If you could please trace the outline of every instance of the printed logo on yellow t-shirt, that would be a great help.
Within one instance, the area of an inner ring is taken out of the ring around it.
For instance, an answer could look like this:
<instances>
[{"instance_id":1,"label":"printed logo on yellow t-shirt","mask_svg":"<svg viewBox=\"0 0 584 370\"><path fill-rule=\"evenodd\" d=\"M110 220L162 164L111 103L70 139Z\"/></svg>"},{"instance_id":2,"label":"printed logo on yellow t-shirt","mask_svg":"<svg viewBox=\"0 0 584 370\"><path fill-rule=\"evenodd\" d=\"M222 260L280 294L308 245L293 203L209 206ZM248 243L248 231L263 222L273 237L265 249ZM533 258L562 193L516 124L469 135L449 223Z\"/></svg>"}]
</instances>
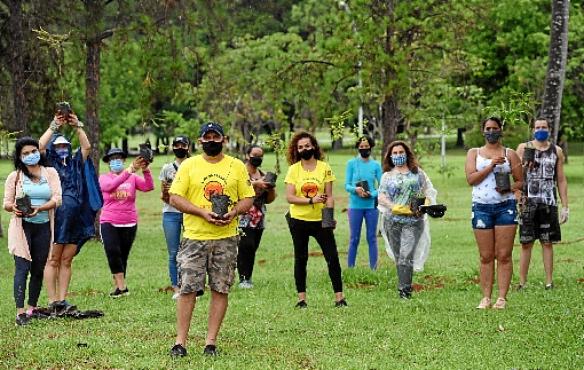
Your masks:
<instances>
[{"instance_id":1,"label":"printed logo on yellow t-shirt","mask_svg":"<svg viewBox=\"0 0 584 370\"><path fill-rule=\"evenodd\" d=\"M207 200L210 201L212 195L223 195L223 185L217 181L210 181L205 184L204 189L204 195Z\"/></svg>"},{"instance_id":2,"label":"printed logo on yellow t-shirt","mask_svg":"<svg viewBox=\"0 0 584 370\"><path fill-rule=\"evenodd\" d=\"M307 182L302 185L301 190L302 194L307 198L313 198L317 195L318 191L318 186L316 183L312 182Z\"/></svg>"}]
</instances>

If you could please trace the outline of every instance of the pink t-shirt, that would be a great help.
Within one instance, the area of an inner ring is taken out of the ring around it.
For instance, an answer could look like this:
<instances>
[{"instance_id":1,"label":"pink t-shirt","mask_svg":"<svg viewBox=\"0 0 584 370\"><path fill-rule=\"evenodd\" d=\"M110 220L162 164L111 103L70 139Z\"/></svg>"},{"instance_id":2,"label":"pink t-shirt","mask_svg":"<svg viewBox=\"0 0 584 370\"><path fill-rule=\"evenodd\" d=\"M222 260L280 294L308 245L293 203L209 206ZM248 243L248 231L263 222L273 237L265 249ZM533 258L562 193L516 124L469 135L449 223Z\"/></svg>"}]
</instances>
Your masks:
<instances>
[{"instance_id":1,"label":"pink t-shirt","mask_svg":"<svg viewBox=\"0 0 584 370\"><path fill-rule=\"evenodd\" d=\"M115 174L111 172L100 176L99 181L103 196L104 202L100 217L100 223L110 223L116 225L124 225L137 223L138 217L135 205L136 197L136 189L145 192L154 190L154 182L150 170L143 171L143 177L128 172L125 170L119 174Z\"/></svg>"}]
</instances>

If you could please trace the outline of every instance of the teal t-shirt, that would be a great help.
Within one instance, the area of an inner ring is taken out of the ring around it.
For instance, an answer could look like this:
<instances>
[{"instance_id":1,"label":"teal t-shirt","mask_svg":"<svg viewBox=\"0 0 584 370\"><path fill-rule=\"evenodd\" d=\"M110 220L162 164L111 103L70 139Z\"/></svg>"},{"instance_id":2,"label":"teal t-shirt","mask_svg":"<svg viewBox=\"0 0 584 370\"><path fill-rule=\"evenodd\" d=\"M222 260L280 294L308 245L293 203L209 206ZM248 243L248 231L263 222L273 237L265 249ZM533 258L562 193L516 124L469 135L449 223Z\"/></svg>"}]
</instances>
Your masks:
<instances>
[{"instance_id":1,"label":"teal t-shirt","mask_svg":"<svg viewBox=\"0 0 584 370\"><path fill-rule=\"evenodd\" d=\"M52 194L47 180L45 177L41 177L40 181L36 183L30 180L27 176L23 176L22 187L23 185L23 193L28 195L30 197L32 206L34 207L38 207L44 204L50 200ZM41 224L49 221L48 211L39 211L34 217L28 218L23 218L27 222Z\"/></svg>"},{"instance_id":2,"label":"teal t-shirt","mask_svg":"<svg viewBox=\"0 0 584 370\"><path fill-rule=\"evenodd\" d=\"M346 168L345 184L345 188L349 195L349 209L371 209L375 208L376 200L378 193L377 189L379 185L382 173L381 166L379 162L370 158L368 160L364 160L359 156L348 161ZM367 181L370 190L371 196L367 198L359 197L355 191L356 185L359 181Z\"/></svg>"}]
</instances>

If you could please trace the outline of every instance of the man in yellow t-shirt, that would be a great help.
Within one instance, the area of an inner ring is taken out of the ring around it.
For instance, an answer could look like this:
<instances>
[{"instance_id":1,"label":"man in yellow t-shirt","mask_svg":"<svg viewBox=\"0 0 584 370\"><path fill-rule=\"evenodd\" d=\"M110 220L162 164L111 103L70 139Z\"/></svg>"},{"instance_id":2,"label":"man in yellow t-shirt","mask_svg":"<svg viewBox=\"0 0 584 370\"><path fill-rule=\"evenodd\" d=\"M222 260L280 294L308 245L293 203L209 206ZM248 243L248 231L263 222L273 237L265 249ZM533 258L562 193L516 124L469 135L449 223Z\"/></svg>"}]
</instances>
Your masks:
<instances>
[{"instance_id":1,"label":"man in yellow t-shirt","mask_svg":"<svg viewBox=\"0 0 584 370\"><path fill-rule=\"evenodd\" d=\"M201 127L198 141L202 146L204 153L185 160L180 166L170 189L170 204L184 213L184 222L185 232L177 256L180 296L177 301L177 335L175 344L170 351L172 356L186 356L187 352L185 347L196 296L203 294L206 275L211 292L207 335L204 354L213 356L217 354L216 339L227 308L229 290L234 280L234 272L236 263L238 238L237 233L238 215L247 212L252 205L255 193L251 184L244 164L239 160L222 153L223 145L226 141L222 127L218 123L208 122ZM228 200L231 206L230 210L222 215L213 212L212 202L218 199L224 202Z\"/></svg>"}]
</instances>

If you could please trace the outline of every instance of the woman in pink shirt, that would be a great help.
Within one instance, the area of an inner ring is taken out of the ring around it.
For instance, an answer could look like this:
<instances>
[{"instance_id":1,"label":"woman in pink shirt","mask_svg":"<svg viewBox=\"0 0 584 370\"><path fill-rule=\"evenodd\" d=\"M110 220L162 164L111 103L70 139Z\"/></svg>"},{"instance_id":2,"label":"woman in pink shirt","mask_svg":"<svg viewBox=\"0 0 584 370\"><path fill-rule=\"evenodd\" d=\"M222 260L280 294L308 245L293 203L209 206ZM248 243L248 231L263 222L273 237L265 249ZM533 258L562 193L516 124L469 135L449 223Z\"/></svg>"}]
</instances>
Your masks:
<instances>
[{"instance_id":1,"label":"woman in pink shirt","mask_svg":"<svg viewBox=\"0 0 584 370\"><path fill-rule=\"evenodd\" d=\"M137 190L145 192L154 190L154 184L150 169L148 167L149 163L141 157L136 158L128 168L124 170L124 165L127 155L123 150L116 148L111 148L103 158L104 162L108 163L111 171L100 176L99 181L103 196L104 202L100 217L100 225L101 235L109 265L115 284L115 290L110 293L110 297L117 298L129 294L125 279L129 254L136 234L138 217L135 204ZM143 177L136 175L137 169L142 169Z\"/></svg>"}]
</instances>

